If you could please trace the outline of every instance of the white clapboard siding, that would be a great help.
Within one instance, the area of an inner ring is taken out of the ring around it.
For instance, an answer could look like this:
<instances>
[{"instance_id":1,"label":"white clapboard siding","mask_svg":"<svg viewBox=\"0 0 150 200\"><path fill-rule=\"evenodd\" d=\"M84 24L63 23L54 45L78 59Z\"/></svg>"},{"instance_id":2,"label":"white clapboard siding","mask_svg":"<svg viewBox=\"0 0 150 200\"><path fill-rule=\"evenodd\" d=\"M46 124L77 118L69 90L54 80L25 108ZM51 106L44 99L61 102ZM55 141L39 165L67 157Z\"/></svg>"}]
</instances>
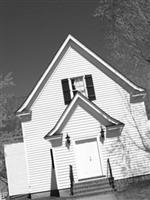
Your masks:
<instances>
[{"instance_id":1,"label":"white clapboard siding","mask_svg":"<svg viewBox=\"0 0 150 200\"><path fill-rule=\"evenodd\" d=\"M51 184L52 174L52 166L50 154L50 145L44 138L45 135L44 128L40 123L35 125L31 124L34 126L32 127L30 126L31 122L27 123L23 123L23 130L25 130L24 135L25 133L25 137L24 141L26 150L26 156L28 164L29 176L29 181L30 191L31 193L38 192L47 191L51 189L57 189L53 187L55 184Z\"/></svg>"},{"instance_id":2,"label":"white clapboard siding","mask_svg":"<svg viewBox=\"0 0 150 200\"><path fill-rule=\"evenodd\" d=\"M92 74L96 96L96 100L93 102L96 104L107 113L111 116L122 122L126 124L125 129L122 134L126 136L126 132L133 136L136 131L133 127L129 125L131 117L129 117L129 112L127 109L127 99L129 102L129 94L116 83L108 77L102 72L73 49L70 47L65 54L50 78L49 79L42 90L39 94L31 108L32 112L32 120L28 122L22 123L25 144L26 152L26 156L28 163L29 176L29 180L30 188L31 192L35 192L46 191L50 189L52 184L51 181L51 160L49 150L50 152L50 143L43 138L54 126L57 121L60 117L65 108L61 83L61 79L74 77L88 74ZM118 154L114 152L112 155L107 150L107 149L115 139L108 139L105 150L104 161L108 156L112 156L112 165L114 173L116 178L121 178L122 176L119 168L113 159L117 158ZM98 129L98 125L94 126L95 122L89 126L88 125L86 119L81 126L83 127L78 126L81 134L80 139L85 138L86 133L90 135L92 130L95 130L95 134ZM76 131L76 125L81 117L79 112L79 115L73 120L71 125L67 124L68 128L70 125L70 131ZM68 186L68 177L65 177L63 183L59 180L58 183L60 188ZM67 154L66 149L60 149L60 152L62 152L67 156L71 156L69 158L70 162L74 162L72 159L71 154ZM60 169L56 167L56 174L57 178L60 176L64 176L60 171ZM59 152L59 148L54 150L56 158ZM82 132L86 129L90 131L85 133L81 133ZM76 132L73 133L75 138ZM73 152L73 145L72 147L72 154ZM144 108L142 105L141 110ZM143 156L141 153L139 156ZM105 161L103 165L106 165Z\"/></svg>"},{"instance_id":3,"label":"white clapboard siding","mask_svg":"<svg viewBox=\"0 0 150 200\"><path fill-rule=\"evenodd\" d=\"M5 145L4 149L5 153L5 158L6 164L7 174L9 189L9 194L10 196L24 194L29 193L28 179L27 174L27 168L25 159L24 144L22 143L15 143L13 144L9 144Z\"/></svg>"},{"instance_id":4,"label":"white clapboard siding","mask_svg":"<svg viewBox=\"0 0 150 200\"><path fill-rule=\"evenodd\" d=\"M150 137L145 134L149 133L147 131L146 124L147 118L145 112L145 108L144 103L140 103L132 105L131 104L131 109L135 111L133 113L134 121L130 114L130 111L128 114L124 119L123 122L126 124L123 131L121 136L118 141L113 139L107 139L107 141L105 144L105 148L110 155L109 156L111 163L114 177L117 179L127 178L131 176L138 176L144 174L148 174L150 173L150 169L149 154L144 151L144 146L142 145L142 141L140 137L140 133L141 134L143 139L144 137L148 143L149 138ZM138 123L135 124L134 120Z\"/></svg>"},{"instance_id":5,"label":"white clapboard siding","mask_svg":"<svg viewBox=\"0 0 150 200\"><path fill-rule=\"evenodd\" d=\"M73 169L75 176L75 182L77 182L77 173L76 164L74 164L75 157L75 141L84 139L93 138L98 138L99 150L101 153L101 160L103 164L103 169L104 175L107 175L107 158L109 158L111 163L114 178L117 179L127 178L133 176L137 176L142 174L146 174L150 172L150 165L148 155L143 151L136 147L134 143L132 143L127 135L122 135L124 139L123 140L123 146L119 141L118 143L118 138L107 138L102 146L99 140L100 123L95 120L91 115L85 111L79 106L78 106L69 120L62 131L65 139L65 136L68 132L72 142L74 145L73 149L72 145L69 151L65 145L64 141L63 146L55 149L55 154L57 170L58 183L59 189L66 188L64 187L69 187L70 183L69 176L69 164L73 165ZM137 136L133 142L140 143L137 134ZM134 129L130 126L130 130ZM130 162L130 166L126 163ZM136 134L136 128L135 130L135 136ZM63 158L65 154L65 160ZM143 159L143 162L140 161ZM121 134L125 134L124 132Z\"/></svg>"},{"instance_id":6,"label":"white clapboard siding","mask_svg":"<svg viewBox=\"0 0 150 200\"><path fill-rule=\"evenodd\" d=\"M64 102L62 88L61 83L61 79L74 77L88 74L92 74L95 89L96 93L96 101L94 101L98 106L103 108L105 111L118 117L119 112L120 114L121 103L120 99L122 99L121 94L123 90L117 84L84 58L74 50L70 47L61 61L49 80L48 81L38 97L32 107L34 119L37 120L41 115L45 115L48 117L50 129L51 127L52 129L64 109ZM36 112L34 116L34 111Z\"/></svg>"},{"instance_id":7,"label":"white clapboard siding","mask_svg":"<svg viewBox=\"0 0 150 200\"><path fill-rule=\"evenodd\" d=\"M67 123L66 124L62 131L63 135L63 146L62 146L55 148L55 161L57 172L58 181L58 185L59 189L65 188L65 187L69 188L70 186L69 171L69 165L73 165L73 171L75 182L77 182L78 181L76 164L75 159L76 161L75 154L75 141L88 139L93 138L97 139L97 136L99 136L100 127L100 123L82 108L78 105L71 117ZM67 148L65 143L66 139L65 138L67 133L69 134L71 142L71 145L69 149ZM101 148L100 151L104 151Z\"/></svg>"}]
</instances>

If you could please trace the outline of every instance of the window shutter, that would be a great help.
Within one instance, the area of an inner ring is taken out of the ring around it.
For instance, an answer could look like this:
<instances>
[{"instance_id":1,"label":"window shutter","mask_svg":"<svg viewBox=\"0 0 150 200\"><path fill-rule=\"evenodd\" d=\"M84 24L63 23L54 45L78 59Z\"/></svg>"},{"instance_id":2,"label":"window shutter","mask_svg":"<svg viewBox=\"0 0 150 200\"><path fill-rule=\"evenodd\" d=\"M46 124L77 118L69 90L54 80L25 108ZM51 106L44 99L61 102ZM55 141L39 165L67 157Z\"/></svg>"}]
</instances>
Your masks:
<instances>
[{"instance_id":1,"label":"window shutter","mask_svg":"<svg viewBox=\"0 0 150 200\"><path fill-rule=\"evenodd\" d=\"M69 85L68 79L63 79L62 81L61 79L62 85L62 86L64 98L65 105L70 103L71 99Z\"/></svg>"},{"instance_id":2,"label":"window shutter","mask_svg":"<svg viewBox=\"0 0 150 200\"><path fill-rule=\"evenodd\" d=\"M94 88L92 77L92 75L85 75L86 86L87 88L88 96L89 100L92 100L90 101L95 100L96 100L96 98Z\"/></svg>"}]
</instances>

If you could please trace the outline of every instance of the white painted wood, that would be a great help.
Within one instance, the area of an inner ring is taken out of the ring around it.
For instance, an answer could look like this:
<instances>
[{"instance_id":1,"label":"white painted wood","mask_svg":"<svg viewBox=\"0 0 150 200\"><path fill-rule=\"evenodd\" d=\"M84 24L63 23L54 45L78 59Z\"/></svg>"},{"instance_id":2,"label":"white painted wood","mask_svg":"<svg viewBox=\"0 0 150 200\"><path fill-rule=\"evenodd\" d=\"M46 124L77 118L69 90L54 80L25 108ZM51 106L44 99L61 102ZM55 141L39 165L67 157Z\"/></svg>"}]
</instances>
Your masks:
<instances>
[{"instance_id":1,"label":"white painted wood","mask_svg":"<svg viewBox=\"0 0 150 200\"><path fill-rule=\"evenodd\" d=\"M77 167L78 179L82 179L91 178L95 177L102 176L102 172L100 162L100 158L98 150L97 141L86 141L82 143L76 143L76 157Z\"/></svg>"},{"instance_id":2,"label":"white painted wood","mask_svg":"<svg viewBox=\"0 0 150 200\"><path fill-rule=\"evenodd\" d=\"M69 172L69 165L73 165L73 171L75 182L78 182L77 161L76 163L76 142L80 140L95 139L96 142L97 140L97 135L99 135L100 125L99 121L92 117L89 113L79 106L77 106L75 110L72 114L69 120L64 127L61 132L63 133L63 139L62 146L55 148L54 149L55 162L56 172L58 183L58 188L61 189L65 188L70 187ZM71 145L69 149L67 148L66 143L66 136L68 132L71 141ZM101 160L99 158L99 161L103 162L103 158L101 155L103 151L103 147L100 145L98 145L98 150ZM78 120L78 119L80 115L80 120Z\"/></svg>"},{"instance_id":3,"label":"white painted wood","mask_svg":"<svg viewBox=\"0 0 150 200\"><path fill-rule=\"evenodd\" d=\"M24 148L24 144L22 143L14 143L16 144L11 144L5 145L5 149L4 147L5 153L5 158L6 164L7 174L9 189L9 194L10 196L24 194L29 193L29 190L27 176L27 170L26 166Z\"/></svg>"},{"instance_id":4,"label":"white painted wood","mask_svg":"<svg viewBox=\"0 0 150 200\"><path fill-rule=\"evenodd\" d=\"M54 189L52 180L50 150L51 146L49 142L44 140L44 136L53 128L65 109L65 108L61 83L61 79L87 75L88 74L92 74L96 97L94 103L111 116L126 124L120 138L110 138L106 139L99 150L102 158L103 174L106 175L107 169L107 158L110 158L113 172L115 179L125 178L142 174L150 173L150 167L148 154L140 149L142 145L138 132L131 115L130 108L133 110L133 114L138 123L140 123L140 129L144 135L146 132L146 128L145 124L147 120L144 103L138 103L131 106L129 102L129 94L111 79L98 69L91 63L70 47L65 54L53 73L36 99L31 108L32 114L32 121L22 123L27 164L28 164L28 175L30 191L33 192L38 192L47 191L50 189ZM90 114L85 111L80 107L77 107L73 114L62 131L63 135L63 145L53 149L54 151L57 183L59 189L68 188L70 187L69 173L69 164L73 165L75 181L78 182L77 173L77 168L75 160L75 141L90 138L97 138L100 133L100 123L93 118ZM69 150L65 144L65 139L67 132L71 137L71 145Z\"/></svg>"}]
</instances>

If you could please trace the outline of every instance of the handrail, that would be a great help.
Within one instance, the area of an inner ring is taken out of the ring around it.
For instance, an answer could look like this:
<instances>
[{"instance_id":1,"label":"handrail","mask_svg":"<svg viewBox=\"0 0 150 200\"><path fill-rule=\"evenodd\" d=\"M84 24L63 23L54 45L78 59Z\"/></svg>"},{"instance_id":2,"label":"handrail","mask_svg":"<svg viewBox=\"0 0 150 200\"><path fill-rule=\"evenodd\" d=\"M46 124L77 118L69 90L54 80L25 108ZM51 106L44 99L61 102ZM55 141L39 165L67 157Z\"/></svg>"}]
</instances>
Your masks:
<instances>
[{"instance_id":1,"label":"handrail","mask_svg":"<svg viewBox=\"0 0 150 200\"><path fill-rule=\"evenodd\" d=\"M107 160L107 177L109 181L109 183L114 190L115 190L114 178L112 172L112 170L109 158Z\"/></svg>"},{"instance_id":2,"label":"handrail","mask_svg":"<svg viewBox=\"0 0 150 200\"><path fill-rule=\"evenodd\" d=\"M72 165L69 165L69 170L70 184L70 194L73 195L74 193L73 189L74 185L74 178L73 173L73 169Z\"/></svg>"}]
</instances>

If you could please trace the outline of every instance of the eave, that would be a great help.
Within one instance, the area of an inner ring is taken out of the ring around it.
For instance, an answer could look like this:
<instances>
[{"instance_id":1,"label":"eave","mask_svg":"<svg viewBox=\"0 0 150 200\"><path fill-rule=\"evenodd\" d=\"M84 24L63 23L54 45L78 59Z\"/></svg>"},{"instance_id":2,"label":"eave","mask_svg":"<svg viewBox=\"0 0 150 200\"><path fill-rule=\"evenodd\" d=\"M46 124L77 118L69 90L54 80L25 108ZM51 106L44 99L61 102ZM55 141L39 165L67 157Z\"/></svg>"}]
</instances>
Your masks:
<instances>
[{"instance_id":1,"label":"eave","mask_svg":"<svg viewBox=\"0 0 150 200\"><path fill-rule=\"evenodd\" d=\"M21 121L22 122L26 122L31 120L32 118L32 112L29 110L25 110L27 109L23 110L22 112L17 112L17 118L18 116Z\"/></svg>"},{"instance_id":2,"label":"eave","mask_svg":"<svg viewBox=\"0 0 150 200\"><path fill-rule=\"evenodd\" d=\"M146 96L146 92L144 91L140 92L141 93L138 92L130 93L130 103L134 103L143 102L145 100Z\"/></svg>"}]
</instances>

